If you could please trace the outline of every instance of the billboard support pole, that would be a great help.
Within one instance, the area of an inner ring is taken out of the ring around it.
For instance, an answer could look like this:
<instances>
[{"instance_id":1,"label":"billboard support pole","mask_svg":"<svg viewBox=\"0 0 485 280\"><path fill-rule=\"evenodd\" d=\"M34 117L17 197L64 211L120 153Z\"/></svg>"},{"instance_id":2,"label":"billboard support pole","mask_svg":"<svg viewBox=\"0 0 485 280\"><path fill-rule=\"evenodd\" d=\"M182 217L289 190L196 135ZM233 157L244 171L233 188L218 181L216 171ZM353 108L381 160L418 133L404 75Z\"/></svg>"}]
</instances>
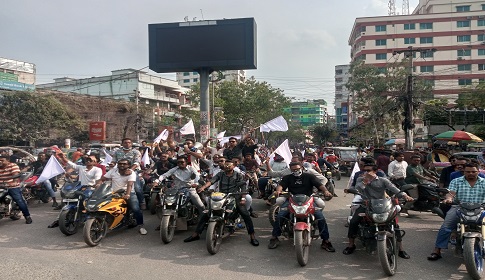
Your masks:
<instances>
[{"instance_id":1,"label":"billboard support pole","mask_svg":"<svg viewBox=\"0 0 485 280\"><path fill-rule=\"evenodd\" d=\"M203 143L209 139L210 110L209 109L209 81L210 69L206 68L199 69L200 81L200 135L201 139L200 142Z\"/></svg>"}]
</instances>

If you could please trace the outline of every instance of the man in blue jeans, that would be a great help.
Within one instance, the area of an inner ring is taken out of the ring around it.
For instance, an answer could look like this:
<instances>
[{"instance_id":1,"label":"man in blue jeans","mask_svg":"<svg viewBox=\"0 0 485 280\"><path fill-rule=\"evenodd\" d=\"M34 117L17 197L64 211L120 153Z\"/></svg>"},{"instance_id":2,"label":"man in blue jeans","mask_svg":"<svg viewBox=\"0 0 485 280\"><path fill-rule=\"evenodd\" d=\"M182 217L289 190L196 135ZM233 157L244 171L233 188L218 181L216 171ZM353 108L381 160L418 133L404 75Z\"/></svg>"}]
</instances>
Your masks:
<instances>
[{"instance_id":1,"label":"man in blue jeans","mask_svg":"<svg viewBox=\"0 0 485 280\"><path fill-rule=\"evenodd\" d=\"M9 155L0 155L0 186L6 186L8 189L8 193L17 204L22 212L25 218L27 224L31 224L32 220L26 203L22 195L21 189L19 183L19 178L20 170L17 164L9 162Z\"/></svg>"},{"instance_id":2,"label":"man in blue jeans","mask_svg":"<svg viewBox=\"0 0 485 280\"><path fill-rule=\"evenodd\" d=\"M303 172L301 163L297 162L290 162L290 169L292 174L284 176L281 181L279 186L276 189L276 194L279 195L285 189L293 195L300 194L304 194L310 197L313 193L313 187L317 187L319 190L323 191L325 196L330 197L333 195L321 183L313 174L305 173ZM280 243L278 238L281 234L281 229L280 224L281 220L289 214L288 207L289 202L285 201L281 206L276 220L273 226L272 237L268 246L269 249L276 249ZM329 234L325 219L321 211L315 211L314 216L318 221L318 227L322 241L321 248L331 252L336 252L329 239ZM315 198L315 204L321 208L319 198Z\"/></svg>"},{"instance_id":3,"label":"man in blue jeans","mask_svg":"<svg viewBox=\"0 0 485 280\"><path fill-rule=\"evenodd\" d=\"M444 203L452 203L454 199L462 203L485 203L485 179L478 176L479 170L478 164L474 163L466 163L464 169L464 176L455 179L451 181L448 188L450 192L446 196ZM438 233L435 244L435 249L427 259L431 261L435 261L441 258L441 249L447 249L450 236L452 232L456 227L460 219L457 215L457 208L452 206L447 213L444 221Z\"/></svg>"}]
</instances>

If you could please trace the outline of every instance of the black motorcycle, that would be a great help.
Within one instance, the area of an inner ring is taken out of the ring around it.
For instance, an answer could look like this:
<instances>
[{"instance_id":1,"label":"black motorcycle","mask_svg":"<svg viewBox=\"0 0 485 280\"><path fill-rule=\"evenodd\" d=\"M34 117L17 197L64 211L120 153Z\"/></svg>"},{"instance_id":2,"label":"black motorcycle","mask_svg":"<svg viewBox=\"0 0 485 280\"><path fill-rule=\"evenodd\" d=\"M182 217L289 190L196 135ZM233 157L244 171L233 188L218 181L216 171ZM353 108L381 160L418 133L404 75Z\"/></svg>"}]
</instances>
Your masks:
<instances>
[{"instance_id":1,"label":"black motorcycle","mask_svg":"<svg viewBox=\"0 0 485 280\"><path fill-rule=\"evenodd\" d=\"M438 188L436 184L430 182L417 185L418 191L419 197L415 199L414 203L410 210L422 212L430 211L438 215L444 219L447 206L441 204L449 190L444 188ZM416 185L410 184L406 184L401 187L401 191L406 192L409 196L409 190L414 188Z\"/></svg>"},{"instance_id":2,"label":"black motorcycle","mask_svg":"<svg viewBox=\"0 0 485 280\"><path fill-rule=\"evenodd\" d=\"M13 199L8 193L8 188L5 186L0 186L0 219L6 218L8 217L12 220L16 220L20 219L20 210L17 204Z\"/></svg>"}]
</instances>

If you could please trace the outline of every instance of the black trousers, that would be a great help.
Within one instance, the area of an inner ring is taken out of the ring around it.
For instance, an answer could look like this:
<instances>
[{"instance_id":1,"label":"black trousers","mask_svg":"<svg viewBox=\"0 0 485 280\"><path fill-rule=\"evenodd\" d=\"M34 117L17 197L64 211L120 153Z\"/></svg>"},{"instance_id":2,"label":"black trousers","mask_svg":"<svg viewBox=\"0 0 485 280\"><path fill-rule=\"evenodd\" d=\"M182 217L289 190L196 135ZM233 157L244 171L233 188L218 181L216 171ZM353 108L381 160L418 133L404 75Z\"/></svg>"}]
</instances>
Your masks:
<instances>
[{"instance_id":1,"label":"black trousers","mask_svg":"<svg viewBox=\"0 0 485 280\"><path fill-rule=\"evenodd\" d=\"M354 238L358 236L359 226L360 223L363 218L364 217L359 216L359 213L365 213L365 208L363 207L358 207L360 208L356 209L349 223L348 232L348 238ZM399 229L399 225L396 223L395 225L396 239L397 243L402 241L402 235L400 230Z\"/></svg>"}]
</instances>

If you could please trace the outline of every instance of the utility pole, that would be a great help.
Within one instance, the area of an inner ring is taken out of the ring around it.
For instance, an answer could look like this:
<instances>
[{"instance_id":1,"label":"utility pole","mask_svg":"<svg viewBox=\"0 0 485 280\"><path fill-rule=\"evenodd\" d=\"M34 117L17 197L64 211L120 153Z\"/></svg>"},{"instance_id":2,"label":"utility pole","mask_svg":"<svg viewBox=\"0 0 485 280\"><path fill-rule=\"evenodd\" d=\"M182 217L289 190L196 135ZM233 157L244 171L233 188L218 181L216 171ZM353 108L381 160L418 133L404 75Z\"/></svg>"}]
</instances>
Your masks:
<instances>
[{"instance_id":1,"label":"utility pole","mask_svg":"<svg viewBox=\"0 0 485 280\"><path fill-rule=\"evenodd\" d=\"M136 141L139 145L140 141L139 133L141 122L139 112L139 100L140 92L137 88L135 91L134 89L135 95L136 114L135 129L136 137Z\"/></svg>"},{"instance_id":2,"label":"utility pole","mask_svg":"<svg viewBox=\"0 0 485 280\"><path fill-rule=\"evenodd\" d=\"M413 57L415 53L420 53L435 52L437 49L432 49L414 48L410 45L407 50L398 51L394 51L393 54L394 55L403 53L407 59L409 57L409 67L407 79L407 89L404 108L405 110L405 118L402 124L402 127L405 132L405 147L408 151L413 149L413 130L415 126L413 120L414 118L413 113L414 109L413 102Z\"/></svg>"}]
</instances>

